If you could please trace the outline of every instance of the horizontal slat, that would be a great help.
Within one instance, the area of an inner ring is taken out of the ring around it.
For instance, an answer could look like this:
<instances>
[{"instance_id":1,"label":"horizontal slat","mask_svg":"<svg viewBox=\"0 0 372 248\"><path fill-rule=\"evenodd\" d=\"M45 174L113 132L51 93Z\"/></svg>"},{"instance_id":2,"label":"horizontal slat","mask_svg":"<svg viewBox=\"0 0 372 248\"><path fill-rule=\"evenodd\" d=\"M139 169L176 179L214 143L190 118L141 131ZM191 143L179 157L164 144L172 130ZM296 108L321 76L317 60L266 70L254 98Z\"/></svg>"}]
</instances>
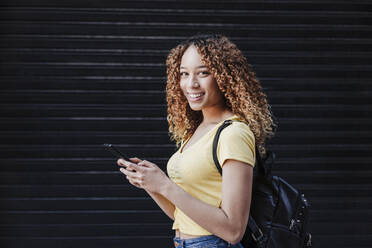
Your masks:
<instances>
[{"instance_id":1,"label":"horizontal slat","mask_svg":"<svg viewBox=\"0 0 372 248\"><path fill-rule=\"evenodd\" d=\"M0 143L3 144L55 144L55 143L62 144L103 144L102 142L118 144L126 143L131 144L170 144L170 138L166 129L162 131L143 131L139 133L135 132L121 131L116 132L104 131L99 131L95 132L89 131L41 131L37 133L30 131L0 131L0 136L1 138ZM369 138L367 133L365 137ZM354 135L350 134L349 138ZM360 135L364 135L361 132Z\"/></svg>"},{"instance_id":2,"label":"horizontal slat","mask_svg":"<svg viewBox=\"0 0 372 248\"><path fill-rule=\"evenodd\" d=\"M167 234L170 236L174 233L170 230L170 224L136 224L132 223L130 224L102 224L98 225L92 224L65 224L25 225L0 225L0 229L2 233L7 234L8 237L41 237L45 236L52 237L71 236L69 237L88 236L99 236L103 238L105 236L120 236L125 237L136 236L140 233L149 233L151 228L156 232L162 232L156 235L163 236ZM369 228L366 226L362 226L351 222L350 225L343 227L338 226L332 227L328 224L324 223L313 223L311 227L312 232L315 237L326 234L332 235L336 235L340 233L346 232L349 234L368 234Z\"/></svg>"},{"instance_id":3,"label":"horizontal slat","mask_svg":"<svg viewBox=\"0 0 372 248\"><path fill-rule=\"evenodd\" d=\"M31 106L13 105L3 105L3 111L0 110L2 118L24 118L28 117L33 118L38 117L42 120L53 117L62 119L60 121L68 121L77 118L83 119L84 118L88 119L117 118L123 117L135 119L140 112L144 118L149 117L156 117L162 114L166 115L166 106L157 104L147 105L149 104L133 105L124 104L112 104L112 107L108 104L102 105L94 104L90 105L84 104L77 104L73 105L63 104L53 104L47 105L35 104ZM370 118L372 109L370 105L344 105L340 104L334 105L314 105L309 103L305 105L277 105L273 104L271 105L276 117L280 119L280 123L283 119L292 118L310 117L317 119L321 122L322 118L342 118L347 111L350 118ZM362 99L358 102L368 101L368 99Z\"/></svg>"},{"instance_id":4,"label":"horizontal slat","mask_svg":"<svg viewBox=\"0 0 372 248\"><path fill-rule=\"evenodd\" d=\"M14 145L18 144L22 145L31 144L56 144L65 145L69 144L82 145L102 144L103 141L107 141L107 143L122 144L174 144L170 140L167 130L159 131L143 131L139 133L123 131L112 132L108 131L69 131L40 131L36 133L32 131L0 131L0 144L9 145ZM282 140L286 140L286 144L325 144L334 143L363 144L369 144L372 137L371 132L355 130L351 131L327 131L317 130L300 131L295 130L291 131L278 131L272 140L273 144Z\"/></svg>"},{"instance_id":5,"label":"horizontal slat","mask_svg":"<svg viewBox=\"0 0 372 248\"><path fill-rule=\"evenodd\" d=\"M164 236L173 234L170 223L158 223L154 224L146 223L129 223L125 224L104 224L96 225L92 224L88 225L84 224L60 225L55 225L51 224L47 225L0 225L0 231L4 236L11 237L61 237L68 236L73 237L90 236L94 237L95 236L115 236L130 237L141 236L146 233L150 233L155 236Z\"/></svg>"},{"instance_id":6,"label":"horizontal slat","mask_svg":"<svg viewBox=\"0 0 372 248\"><path fill-rule=\"evenodd\" d=\"M101 145L108 142L103 142L98 145L12 145L0 145L0 158L25 157L36 158L41 157L48 158L103 158L112 157ZM282 158L301 155L301 157L315 157L328 156L353 157L362 156L366 157L369 156L368 152L372 149L372 144L331 144L319 144L315 146L311 144L284 144L274 144L269 147L278 153ZM128 154L134 154L145 155L142 157L163 157L170 156L175 150L175 146L172 144L121 144L116 146Z\"/></svg>"},{"instance_id":7,"label":"horizontal slat","mask_svg":"<svg viewBox=\"0 0 372 248\"><path fill-rule=\"evenodd\" d=\"M57 223L64 224L94 224L127 223L164 223L169 219L164 213L154 210L128 211L130 210L104 210L102 211L98 210L94 211L86 210L77 210L73 211L0 211L0 224L13 224L17 223L22 224L53 224ZM361 210L357 211L351 210L311 210L310 217L313 223L320 222L331 222L342 224L349 223L360 223L366 220L371 220L372 216L372 210Z\"/></svg>"},{"instance_id":8,"label":"horizontal slat","mask_svg":"<svg viewBox=\"0 0 372 248\"><path fill-rule=\"evenodd\" d=\"M117 185L111 184L101 184L101 182L97 182L97 184L93 185L37 185L39 184L31 185L0 185L0 196L3 197L71 197L144 197L148 196L146 192L138 189L131 185L125 184L123 180L122 183Z\"/></svg>"},{"instance_id":9,"label":"horizontal slat","mask_svg":"<svg viewBox=\"0 0 372 248\"><path fill-rule=\"evenodd\" d=\"M108 75L113 76L117 75L124 76L139 76L145 74L145 75L160 76L164 76L164 68L162 68L160 63L158 64L137 64L118 65L104 68L98 65L86 65L82 66L74 65L67 65L62 67L54 65L33 65L24 66L18 65L2 65L2 74L6 75L10 75L19 73L22 71L23 76L30 75L53 75L55 76L68 75L72 76L77 75L87 75L92 76L96 75L99 76Z\"/></svg>"},{"instance_id":10,"label":"horizontal slat","mask_svg":"<svg viewBox=\"0 0 372 248\"><path fill-rule=\"evenodd\" d=\"M243 8L245 7L230 9L235 6L239 7L239 5L234 5L224 9L208 8L196 9L194 3L192 6L186 5L182 8L163 8L147 8L148 4L153 4L149 2L141 8L106 8L102 9L96 8L26 8L18 7L9 8L0 11L1 20L14 20L14 16L22 16L23 20L32 21L40 21L40 19L47 21L69 21L73 20L86 21L122 21L138 22L142 21L147 22L150 17L153 22L163 22L165 15L169 23L178 22L182 22L186 24L192 22L204 22L206 18L211 22L220 22L221 18L228 19L230 23L246 23L250 24L255 23L273 23L274 18L276 23L286 23L290 24L295 23L318 24L318 23L341 24L359 24L361 23L370 24L371 19L367 9L358 9L358 13L353 9L347 8L340 10L335 10L336 1L332 8L326 9L324 5L321 11L311 11L279 9L276 6L275 10L270 10L270 3L265 3L266 9L257 8L251 0L248 8ZM276 5L285 4L276 1ZM349 7L356 8L355 3ZM325 2L318 2L319 6ZM358 14L358 20L354 17Z\"/></svg>"},{"instance_id":11,"label":"horizontal slat","mask_svg":"<svg viewBox=\"0 0 372 248\"><path fill-rule=\"evenodd\" d=\"M11 89L15 90L24 89L38 89L43 90L48 89L79 90L89 89L90 90L107 90L109 84L109 89L114 90L161 90L165 90L166 77L156 77L148 76L144 77L116 76L78 76L74 77L60 76L31 76L24 78L19 75L6 76L0 75L0 80L5 83L0 85L0 89ZM332 78L320 77L315 78L311 76L304 78L291 76L287 78L283 77L278 77L270 73L270 74L260 77L261 83L264 90L279 91L303 91L304 88L314 91L323 92L330 91L335 92L348 90L353 91L371 91L371 86L368 79L336 77Z\"/></svg>"},{"instance_id":12,"label":"horizontal slat","mask_svg":"<svg viewBox=\"0 0 372 248\"><path fill-rule=\"evenodd\" d=\"M111 36L89 35L2 35L0 42L0 48L16 48L20 47L37 48L44 48L91 49L95 48L104 49L121 49L125 48L140 49L151 49L155 47L159 47L159 49L169 49L176 46L180 42L196 32L191 31L185 36L173 37L175 36L127 36L123 35ZM249 36L249 38L234 37L230 38L240 47L248 47L253 51L309 51L313 50L322 51L344 51L346 47L350 47L350 50L357 52L371 52L371 39L356 39L340 38L336 39L330 38L278 38L274 37L266 38L255 36ZM33 39L32 43L28 42Z\"/></svg>"},{"instance_id":13,"label":"horizontal slat","mask_svg":"<svg viewBox=\"0 0 372 248\"><path fill-rule=\"evenodd\" d=\"M83 89L87 87L90 89L107 90L108 86L112 90L165 90L165 79L161 77L148 76L140 76L136 77L126 76L79 76L75 77L39 76L31 76L26 79L19 75L5 76L0 75L0 80L5 83L0 85L0 89L49 89ZM359 90L362 86L364 84L359 84ZM347 87L345 83L343 87Z\"/></svg>"},{"instance_id":14,"label":"horizontal slat","mask_svg":"<svg viewBox=\"0 0 372 248\"><path fill-rule=\"evenodd\" d=\"M0 93L0 103L7 104L4 107L10 108L15 107L25 107L38 109L43 108L54 108L63 107L71 109L79 107L102 109L107 109L114 108L119 110L136 106L141 106L141 104L150 104L154 106L164 107L157 104L166 104L166 92L161 90L153 91L134 91L112 90L102 91L82 90L3 90ZM348 107L357 106L359 109L363 109L363 105L368 105L364 107L366 111L371 109L370 105L372 104L370 100L372 96L372 87L370 91L362 91L358 90L350 91L327 92L311 91L289 91L275 92L267 91L266 93L269 97L271 103L284 108L301 108L303 104L312 104L314 108L319 107L321 108L325 106L344 108L347 111L356 111L347 109ZM65 103L65 105L53 105L56 103ZM19 105L10 105L15 102ZM24 101L28 104L21 105ZM92 105L81 105L84 104L90 103ZM110 104L112 105L103 105L103 103ZM45 106L40 104L45 102ZM335 104L339 105L333 106Z\"/></svg>"},{"instance_id":15,"label":"horizontal slat","mask_svg":"<svg viewBox=\"0 0 372 248\"><path fill-rule=\"evenodd\" d=\"M29 185L22 184L16 185L0 185L0 196L5 198L6 197L136 197L148 197L147 193L123 182L122 184L118 185L111 184L77 185L43 185L39 184ZM342 184L318 184L314 185L310 183L305 185L303 182L297 183L292 183L292 181L288 181L292 185L304 193L306 197L370 197L370 193L372 189L372 184L364 184L363 186L356 184L350 184L346 187Z\"/></svg>"},{"instance_id":16,"label":"horizontal slat","mask_svg":"<svg viewBox=\"0 0 372 248\"><path fill-rule=\"evenodd\" d=\"M138 132L145 131L149 131L168 130L166 118L162 117L144 117L143 113L136 112L143 117L119 117L115 118L111 117L94 118L90 117L82 118L83 117L63 118L19 118L15 119L11 118L0 118L0 128L3 130L36 130L40 131L53 130L105 130L109 129L111 131L134 131ZM158 116L165 116L158 112Z\"/></svg>"},{"instance_id":17,"label":"horizontal slat","mask_svg":"<svg viewBox=\"0 0 372 248\"><path fill-rule=\"evenodd\" d=\"M108 158L99 158L95 157L89 158L84 157L82 158L77 157L75 158L23 158L15 157L17 158L0 159L1 169L4 172L29 171L27 172L48 171L111 171L117 169L116 164L117 158L112 157ZM372 157L368 155L359 157L340 157L339 155L334 157L330 156L324 157L283 157L277 156L274 163L273 168L274 171L305 171L309 172L315 170L326 170L335 171L333 170L347 171L351 169L350 164L358 164L358 170L361 171L370 169ZM157 157L145 157L149 160L164 168L168 161L168 157Z\"/></svg>"},{"instance_id":18,"label":"horizontal slat","mask_svg":"<svg viewBox=\"0 0 372 248\"><path fill-rule=\"evenodd\" d=\"M53 224L57 223L62 224L105 224L128 223L165 223L169 222L169 218L160 210L143 210L139 211L135 210L126 210L118 211L120 210L102 211L98 210L92 211L78 211L73 211L0 211L0 224L16 224L14 223L23 224Z\"/></svg>"},{"instance_id":19,"label":"horizontal slat","mask_svg":"<svg viewBox=\"0 0 372 248\"><path fill-rule=\"evenodd\" d=\"M88 63L84 64L64 64L59 65L55 64L41 64L37 65L36 63L28 64L11 64L10 63L2 65L2 74L6 76L16 75L17 73L21 73L25 76L52 76L80 76L84 75L95 76L139 76L144 74L159 77L164 75L165 67L162 63L154 64L119 64L114 64L108 65ZM372 77L372 66L366 65L331 65L326 67L323 65L304 65L288 64L286 65L264 65L266 66L255 65L255 71L260 75L265 75L269 74L278 76L279 77L297 76L334 77L353 77L368 78Z\"/></svg>"},{"instance_id":20,"label":"horizontal slat","mask_svg":"<svg viewBox=\"0 0 372 248\"><path fill-rule=\"evenodd\" d=\"M157 210L158 208L157 204L153 201L151 197L98 197L92 198L76 197L72 198L60 197L49 197L45 198L35 197L28 197L26 198L0 198L0 211L8 211L29 210L36 211L43 210L47 211L62 210L133 210ZM372 199L367 197L363 198L359 197L341 197L343 198L328 196L330 197L308 197L312 209L323 210L333 209L334 210L354 209L355 211L364 210L372 209Z\"/></svg>"},{"instance_id":21,"label":"horizontal slat","mask_svg":"<svg viewBox=\"0 0 372 248\"><path fill-rule=\"evenodd\" d=\"M114 168L112 172L93 171L75 172L0 172L0 184L31 184L58 185L62 184L66 185L73 184L90 185L98 182L101 184L118 184L122 183L124 185L129 183L123 174ZM358 184L362 186L364 184L370 183L370 179L372 175L372 171L328 171L321 170L317 171L311 171L312 177L309 177L309 172L285 172L277 171L275 174L294 184L307 183L321 184L332 183L338 183L346 178L348 179L347 184Z\"/></svg>"},{"instance_id":22,"label":"horizontal slat","mask_svg":"<svg viewBox=\"0 0 372 248\"><path fill-rule=\"evenodd\" d=\"M259 1L255 0L248 2L244 0L232 0L227 9L225 1L209 0L201 2L196 0L186 1L172 1L156 0L152 1L146 0L141 0L139 1L129 1L121 2L119 7L117 1L108 1L104 4L99 1L95 1L91 2L90 9L96 9L101 8L112 11L122 12L122 8L138 8L146 10L149 9L159 9L159 6L164 6L165 4L166 9L181 9L192 10L196 9L223 10L230 9L234 10L251 9L263 10L271 9L276 10L280 9L295 10L297 11L302 10L312 11L313 10L320 11L329 9L333 10L352 11L364 11L371 10L371 3L367 0L359 0L352 3L346 0L308 1L304 0L288 1L283 1L263 0ZM31 3L24 0L16 0L6 5L6 6L29 7L57 7L61 8L66 7L83 8L87 9L87 5L77 3L71 0L67 0L62 3L58 1L48 1L48 3L38 0Z\"/></svg>"},{"instance_id":23,"label":"horizontal slat","mask_svg":"<svg viewBox=\"0 0 372 248\"><path fill-rule=\"evenodd\" d=\"M133 210L137 211L146 210L159 210L157 204L149 197L136 197L94 198L83 198L79 197L75 198L69 198L50 197L46 198L14 198L8 199L0 198L0 211L33 210L44 210L48 211L61 210L101 210L99 211L108 210Z\"/></svg>"},{"instance_id":24,"label":"horizontal slat","mask_svg":"<svg viewBox=\"0 0 372 248\"><path fill-rule=\"evenodd\" d=\"M95 145L85 145L81 146L77 145L26 145L16 145L12 146L8 145L0 145L0 157L3 158L17 156L24 157L46 157L53 158L59 157L72 158L76 157L87 158L97 158L101 157L106 158L114 157L101 145L109 142L102 142L101 144ZM130 144L117 144L118 149L125 151L128 155L131 154L141 155L141 157L162 157L170 156L173 151L174 153L175 147L173 144L136 144L138 145ZM358 146L353 149L356 150ZM147 154L146 156L142 155Z\"/></svg>"},{"instance_id":25,"label":"horizontal slat","mask_svg":"<svg viewBox=\"0 0 372 248\"><path fill-rule=\"evenodd\" d=\"M58 108L59 106L52 103L66 103L66 105L60 105L60 107L70 108L79 107L88 109L96 106L96 110L103 109L107 110L112 109L122 112L129 108L136 108L141 107L141 104L147 104L146 107L150 105L160 107L165 107L166 102L165 99L165 93L162 91L126 91L114 90L97 92L99 91L74 90L68 91L37 91L33 90L25 91L13 91L5 90L0 93L0 103L7 103L6 107L12 107L11 103L18 103L23 102L32 103L31 108ZM85 103L90 103L93 105L81 105ZM47 103L43 106L38 103ZM101 103L107 103L110 105L104 105ZM74 101L74 105L70 103ZM25 107L28 105L22 105Z\"/></svg>"},{"instance_id":26,"label":"horizontal slat","mask_svg":"<svg viewBox=\"0 0 372 248\"><path fill-rule=\"evenodd\" d=\"M27 171L32 171L36 172L47 171L51 172L56 171L94 171L111 172L119 169L117 162L117 158L111 155L107 151L106 155L110 155L110 158L76 158L66 159L68 158L59 159L45 158L47 159L33 158L29 158L19 159L15 158L9 159L0 159L1 167L2 172ZM146 157L146 159L156 163L159 167L164 168L169 158L161 158L157 157L151 158ZM128 156L133 157L129 153Z\"/></svg>"},{"instance_id":27,"label":"horizontal slat","mask_svg":"<svg viewBox=\"0 0 372 248\"><path fill-rule=\"evenodd\" d=\"M0 113L2 117L13 118L38 117L42 118L51 117L58 117L65 120L69 120L72 118L93 118L134 117L141 113L143 117L155 117L162 114L166 115L166 104L150 104L148 99L137 105L127 104L127 100L121 100L117 97L118 100L114 103L100 104L87 104L88 100L81 99L84 104L74 103L76 104L45 104L35 103L31 105L17 104L4 104L0 105L3 110L0 109ZM369 99L365 97L360 97L358 101L354 101L354 105L338 104L334 104L334 102L341 101L345 101L341 98L331 98L333 103L325 104L321 104L320 101L316 104L312 103L310 98L301 98L302 104L290 104L291 101L296 102L297 98L293 99L287 99L288 104L276 104L276 99L271 99L271 105L276 117L281 119L288 118L312 117L317 119L326 118L342 118L347 111L349 118L367 118L371 116L372 106L368 104ZM67 102L67 99L60 97L60 102ZM320 100L326 102L326 97ZM117 104L120 100L123 104ZM361 105L362 101L367 104ZM134 95L129 98L135 98ZM54 102L58 101L55 98Z\"/></svg>"},{"instance_id":28,"label":"horizontal slat","mask_svg":"<svg viewBox=\"0 0 372 248\"><path fill-rule=\"evenodd\" d=\"M168 35L182 36L186 33L192 34L193 30L196 29L201 32L208 32L212 29L216 32L221 33L229 29L228 36L255 36L264 38L271 37L283 37L290 38L299 37L326 38L330 37L335 38L371 38L371 28L365 25L344 25L314 24L310 25L298 24L280 24L274 23L266 24L232 24L228 23L222 24L218 23L214 24L209 22L198 23L192 22L185 23L143 22L84 22L80 21L76 22L40 22L35 21L31 22L17 21L7 22L3 20L0 24L0 34L45 35L90 35L92 34L96 36L103 35L108 35L113 36L128 33L139 36L145 33L149 36L155 36L159 34Z\"/></svg>"},{"instance_id":29,"label":"horizontal slat","mask_svg":"<svg viewBox=\"0 0 372 248\"><path fill-rule=\"evenodd\" d=\"M126 49L35 49L19 48L17 49L0 49L0 52L7 61L13 63L21 61L26 62L44 61L53 62L71 62L69 61L82 62L107 63L108 60L111 63L159 63L159 61L165 61L169 51L167 50L156 50L152 49L147 50L143 49L136 50ZM352 58L353 54L334 56L344 58ZM368 54L361 54L360 59L364 57L368 58ZM363 62L359 60L359 64L363 64ZM355 59L360 56L354 55ZM37 57L33 56L37 54Z\"/></svg>"},{"instance_id":30,"label":"horizontal slat","mask_svg":"<svg viewBox=\"0 0 372 248\"><path fill-rule=\"evenodd\" d=\"M173 243L171 236L164 237L160 236L125 237L119 236L107 236L105 237L64 237L50 238L46 237L28 238L0 238L0 243L5 245L8 247L42 246L49 247L70 247L74 246L95 248L106 247L147 247L150 242L153 247L172 247ZM344 234L342 235L320 235L314 238L313 239L313 243L317 244L312 247L322 247L318 245L325 243L331 243L340 248L353 248L358 247L365 248L369 248L370 246L371 235L353 235Z\"/></svg>"},{"instance_id":31,"label":"horizontal slat","mask_svg":"<svg viewBox=\"0 0 372 248\"><path fill-rule=\"evenodd\" d=\"M139 132L143 131L168 130L167 122L165 117L145 117L144 114L137 111L137 115L134 117L60 117L21 118L23 117L14 118L0 117L0 129L12 131L19 130L50 131L54 130L75 131L81 130L92 131L100 131L109 129L111 132L116 131L134 131ZM372 118L330 118L324 117L322 118L281 118L279 121L280 131L300 130L307 131L346 131L353 129L363 131L368 131L372 125ZM166 116L160 113L156 116Z\"/></svg>"},{"instance_id":32,"label":"horizontal slat","mask_svg":"<svg viewBox=\"0 0 372 248\"><path fill-rule=\"evenodd\" d=\"M105 63L108 61L111 63L157 63L161 61L165 62L169 50L141 49L137 50L125 49L47 49L10 48L6 49L2 48L0 52L7 63L26 62L35 62L39 61L48 62L68 62L73 61L78 62ZM372 56L372 53L368 52L340 51L321 52L311 51L298 52L282 51L269 52L267 51L249 51L243 51L249 62L254 65L276 64L274 63L287 64L338 64L359 65L368 64Z\"/></svg>"},{"instance_id":33,"label":"horizontal slat","mask_svg":"<svg viewBox=\"0 0 372 248\"><path fill-rule=\"evenodd\" d=\"M173 244L172 237L163 235L159 236L144 235L140 236L113 236L108 236L100 237L98 236L94 237L90 236L70 237L71 236L57 237L31 237L27 238L15 237L6 238L0 237L0 244L5 247L38 247L42 246L49 247L88 247L92 248L111 247L115 248L128 247L145 247L149 245L149 243L155 247L171 247Z\"/></svg>"}]
</instances>

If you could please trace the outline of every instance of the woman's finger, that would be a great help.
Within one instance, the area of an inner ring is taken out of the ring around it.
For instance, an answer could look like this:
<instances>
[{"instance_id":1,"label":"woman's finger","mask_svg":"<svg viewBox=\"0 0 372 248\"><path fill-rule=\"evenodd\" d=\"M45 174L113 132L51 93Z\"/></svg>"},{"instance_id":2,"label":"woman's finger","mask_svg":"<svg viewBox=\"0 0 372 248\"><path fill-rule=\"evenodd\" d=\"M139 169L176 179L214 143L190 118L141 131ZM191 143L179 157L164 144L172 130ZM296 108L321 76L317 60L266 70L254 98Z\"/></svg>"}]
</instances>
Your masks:
<instances>
[{"instance_id":1,"label":"woman's finger","mask_svg":"<svg viewBox=\"0 0 372 248\"><path fill-rule=\"evenodd\" d=\"M136 172L132 172L129 170L122 168L120 168L120 171L124 174L125 174L128 180L130 179L131 180L135 182L139 185L142 185L143 184L144 176L141 174Z\"/></svg>"},{"instance_id":2,"label":"woman's finger","mask_svg":"<svg viewBox=\"0 0 372 248\"><path fill-rule=\"evenodd\" d=\"M127 170L136 171L134 172L139 172L140 174L144 173L144 172L146 168L147 167L143 167L138 164L130 163L129 163L127 167Z\"/></svg>"},{"instance_id":3,"label":"woman's finger","mask_svg":"<svg viewBox=\"0 0 372 248\"><path fill-rule=\"evenodd\" d=\"M125 176L128 181L132 184L138 187L140 187L140 185L142 181L142 179L137 176L136 173L131 172L123 168L120 168L120 170Z\"/></svg>"},{"instance_id":4,"label":"woman's finger","mask_svg":"<svg viewBox=\"0 0 372 248\"><path fill-rule=\"evenodd\" d=\"M137 164L142 161L142 160L136 157L132 158L130 158L130 161L124 160L123 158L119 158L117 161L117 164L120 166L125 166L127 162L128 163L132 162L136 164Z\"/></svg>"},{"instance_id":5,"label":"woman's finger","mask_svg":"<svg viewBox=\"0 0 372 248\"><path fill-rule=\"evenodd\" d=\"M127 161L123 159L119 159L118 161L118 165L121 166L127 167L125 168L128 170L136 171L135 170L135 166L136 168L137 164Z\"/></svg>"},{"instance_id":6,"label":"woman's finger","mask_svg":"<svg viewBox=\"0 0 372 248\"><path fill-rule=\"evenodd\" d=\"M126 161L127 160L122 159L124 158L120 158L117 160L117 164L120 166L124 166Z\"/></svg>"},{"instance_id":7,"label":"woman's finger","mask_svg":"<svg viewBox=\"0 0 372 248\"><path fill-rule=\"evenodd\" d=\"M131 162L123 159L124 158L120 158L117 160L117 164L120 166L124 166L128 163L129 163Z\"/></svg>"},{"instance_id":8,"label":"woman's finger","mask_svg":"<svg viewBox=\"0 0 372 248\"><path fill-rule=\"evenodd\" d=\"M154 167L155 167L157 166L153 163L146 160L143 160L137 164L140 166L149 167L149 168Z\"/></svg>"},{"instance_id":9,"label":"woman's finger","mask_svg":"<svg viewBox=\"0 0 372 248\"><path fill-rule=\"evenodd\" d=\"M128 181L133 185L134 185L139 188L144 188L142 187L143 185L143 180L140 178L136 177L136 178L128 176L127 177Z\"/></svg>"},{"instance_id":10,"label":"woman's finger","mask_svg":"<svg viewBox=\"0 0 372 248\"><path fill-rule=\"evenodd\" d=\"M130 183L138 188L142 188L140 184L134 180L133 180L128 177L127 178Z\"/></svg>"},{"instance_id":11,"label":"woman's finger","mask_svg":"<svg viewBox=\"0 0 372 248\"><path fill-rule=\"evenodd\" d=\"M120 168L119 170L124 174L127 176L134 178L138 175L135 174L137 173L133 171L128 167L126 168Z\"/></svg>"},{"instance_id":12,"label":"woman's finger","mask_svg":"<svg viewBox=\"0 0 372 248\"><path fill-rule=\"evenodd\" d=\"M136 157L132 158L130 158L131 161L137 164L142 161L142 160Z\"/></svg>"}]
</instances>

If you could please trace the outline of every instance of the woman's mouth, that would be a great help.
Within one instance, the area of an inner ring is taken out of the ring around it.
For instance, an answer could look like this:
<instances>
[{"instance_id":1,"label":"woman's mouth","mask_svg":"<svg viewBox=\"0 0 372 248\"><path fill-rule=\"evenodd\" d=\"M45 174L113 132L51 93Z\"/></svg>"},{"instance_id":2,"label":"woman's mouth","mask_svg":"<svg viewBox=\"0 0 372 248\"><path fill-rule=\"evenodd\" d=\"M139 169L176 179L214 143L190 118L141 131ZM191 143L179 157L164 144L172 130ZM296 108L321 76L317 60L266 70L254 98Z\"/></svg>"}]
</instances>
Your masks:
<instances>
[{"instance_id":1,"label":"woman's mouth","mask_svg":"<svg viewBox=\"0 0 372 248\"><path fill-rule=\"evenodd\" d=\"M201 99L204 95L206 93L188 93L189 99L192 101L197 101L201 100Z\"/></svg>"}]
</instances>

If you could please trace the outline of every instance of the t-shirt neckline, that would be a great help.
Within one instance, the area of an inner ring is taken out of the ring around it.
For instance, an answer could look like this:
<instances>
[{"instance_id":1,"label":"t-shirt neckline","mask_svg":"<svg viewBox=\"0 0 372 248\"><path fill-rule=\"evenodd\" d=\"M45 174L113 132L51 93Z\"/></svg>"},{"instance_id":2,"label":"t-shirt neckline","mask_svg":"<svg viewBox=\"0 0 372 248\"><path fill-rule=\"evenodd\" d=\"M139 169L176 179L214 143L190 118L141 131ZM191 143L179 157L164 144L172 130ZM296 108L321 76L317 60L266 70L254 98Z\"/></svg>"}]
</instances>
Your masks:
<instances>
[{"instance_id":1,"label":"t-shirt neckline","mask_svg":"<svg viewBox=\"0 0 372 248\"><path fill-rule=\"evenodd\" d=\"M218 123L211 129L201 137L193 144L190 146L185 150L184 149L184 148L188 142L191 138L192 136L187 139L181 146L178 153L183 154L191 148L192 148L196 145L211 132L221 125L224 121L237 118L239 117L235 114L234 115L227 118Z\"/></svg>"}]
</instances>

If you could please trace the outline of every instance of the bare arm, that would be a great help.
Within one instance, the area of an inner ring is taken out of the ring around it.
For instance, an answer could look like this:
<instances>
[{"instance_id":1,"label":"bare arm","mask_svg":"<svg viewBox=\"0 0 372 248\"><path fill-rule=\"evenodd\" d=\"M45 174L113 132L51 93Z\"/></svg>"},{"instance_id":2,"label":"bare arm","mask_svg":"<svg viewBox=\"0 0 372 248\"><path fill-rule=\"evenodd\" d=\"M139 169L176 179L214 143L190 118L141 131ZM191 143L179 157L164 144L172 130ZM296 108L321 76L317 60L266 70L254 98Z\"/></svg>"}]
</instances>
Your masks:
<instances>
[{"instance_id":1,"label":"bare arm","mask_svg":"<svg viewBox=\"0 0 372 248\"><path fill-rule=\"evenodd\" d=\"M160 194L152 192L146 190L146 191L158 205L168 217L174 220L174 215L175 207L170 201Z\"/></svg>"},{"instance_id":2,"label":"bare arm","mask_svg":"<svg viewBox=\"0 0 372 248\"><path fill-rule=\"evenodd\" d=\"M152 197L152 198L167 216L173 220L174 220L174 215L175 207L170 201L160 194L158 193L152 192L148 190L145 191ZM130 158L131 161L137 164L142 161L141 159L137 158ZM117 162L118 165L120 166L124 166L123 160L121 159L120 158Z\"/></svg>"},{"instance_id":3,"label":"bare arm","mask_svg":"<svg viewBox=\"0 0 372 248\"><path fill-rule=\"evenodd\" d=\"M203 202L192 196L170 180L165 183L160 192L166 198L183 211L189 217L205 229L210 232L233 244L238 243L244 234L248 221L252 187L253 167L245 163L234 160L227 160L223 167L222 194L222 202L221 209Z\"/></svg>"}]
</instances>

